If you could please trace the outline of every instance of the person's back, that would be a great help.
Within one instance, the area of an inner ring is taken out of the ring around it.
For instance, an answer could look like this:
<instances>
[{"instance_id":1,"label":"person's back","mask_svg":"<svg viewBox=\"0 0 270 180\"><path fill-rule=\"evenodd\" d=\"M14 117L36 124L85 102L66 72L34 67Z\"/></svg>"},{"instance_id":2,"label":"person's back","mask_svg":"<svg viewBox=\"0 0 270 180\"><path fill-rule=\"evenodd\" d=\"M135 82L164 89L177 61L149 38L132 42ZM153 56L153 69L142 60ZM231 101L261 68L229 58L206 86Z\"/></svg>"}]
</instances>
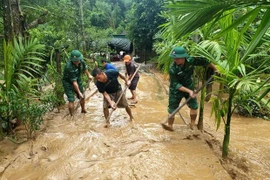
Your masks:
<instances>
[{"instance_id":1,"label":"person's back","mask_svg":"<svg viewBox=\"0 0 270 180\"><path fill-rule=\"evenodd\" d=\"M107 61L106 60L102 60L102 64L105 70L114 69L112 70L117 70L111 63L107 63Z\"/></svg>"}]
</instances>

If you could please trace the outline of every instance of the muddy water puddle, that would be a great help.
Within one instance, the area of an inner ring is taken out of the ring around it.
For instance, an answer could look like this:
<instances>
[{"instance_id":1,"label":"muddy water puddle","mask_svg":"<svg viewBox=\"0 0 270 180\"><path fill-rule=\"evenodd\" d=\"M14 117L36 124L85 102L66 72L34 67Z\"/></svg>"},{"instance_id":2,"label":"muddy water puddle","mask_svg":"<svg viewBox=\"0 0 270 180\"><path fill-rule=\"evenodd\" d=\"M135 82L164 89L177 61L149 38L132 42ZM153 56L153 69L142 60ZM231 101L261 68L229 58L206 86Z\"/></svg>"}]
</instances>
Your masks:
<instances>
[{"instance_id":1,"label":"muddy water puddle","mask_svg":"<svg viewBox=\"0 0 270 180\"><path fill-rule=\"evenodd\" d=\"M167 103L168 97L159 77L153 74L142 70L137 92L138 96L138 102L135 106L131 106L135 119L135 123L130 123L128 116L124 109L116 109L112 114L111 120L112 128L103 128L105 121L102 109L102 95L98 93L89 99L86 104L87 114L77 113L74 119L65 116L67 112L67 105L61 108L60 113L52 112L47 115L43 129L38 134L35 139L22 144L0 157L0 174L1 180L30 179L109 179L117 180L140 179L166 180L177 179L230 179L234 177L223 166L235 173L241 174L237 178L246 177L250 179L268 179L269 175L269 151L270 124L266 121L250 119L243 121L238 117L234 117L232 124L231 142L230 147L232 156L246 162L237 164L231 161L226 163L222 161L219 147L223 137L223 129L215 130L214 120L210 118L210 104L206 104L205 126L206 134L198 131L191 131L184 123L180 116L176 116L174 133L161 129L160 122L167 118ZM180 113L188 120L188 108L183 108ZM1 145L1 150L6 152L2 146L14 147L5 140ZM86 97L94 91L95 87L91 83L91 90L87 91ZM125 96L130 97L130 93L128 89ZM244 164L248 167L236 167ZM216 151L213 146L216 146Z\"/></svg>"}]
</instances>

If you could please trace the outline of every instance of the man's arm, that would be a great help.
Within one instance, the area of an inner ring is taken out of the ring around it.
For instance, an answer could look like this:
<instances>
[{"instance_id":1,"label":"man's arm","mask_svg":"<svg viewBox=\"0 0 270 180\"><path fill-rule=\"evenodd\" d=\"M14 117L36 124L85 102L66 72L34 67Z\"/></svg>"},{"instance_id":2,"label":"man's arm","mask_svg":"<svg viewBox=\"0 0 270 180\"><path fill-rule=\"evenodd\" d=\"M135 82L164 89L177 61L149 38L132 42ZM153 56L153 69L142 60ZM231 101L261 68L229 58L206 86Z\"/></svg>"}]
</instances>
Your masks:
<instances>
[{"instance_id":1,"label":"man's arm","mask_svg":"<svg viewBox=\"0 0 270 180\"><path fill-rule=\"evenodd\" d=\"M92 80L93 77L91 75L87 69L86 68L85 73L90 81L91 80Z\"/></svg>"},{"instance_id":2,"label":"man's arm","mask_svg":"<svg viewBox=\"0 0 270 180\"><path fill-rule=\"evenodd\" d=\"M125 78L125 76L120 73L119 72L119 77L124 80L126 84L128 84L128 80L129 79Z\"/></svg>"},{"instance_id":3,"label":"man's arm","mask_svg":"<svg viewBox=\"0 0 270 180\"><path fill-rule=\"evenodd\" d=\"M128 80L132 80L131 79L133 75L133 73L132 73L128 76Z\"/></svg>"},{"instance_id":4,"label":"man's arm","mask_svg":"<svg viewBox=\"0 0 270 180\"><path fill-rule=\"evenodd\" d=\"M179 81L179 77L177 75L178 71L176 71L176 70L173 65L172 67L171 65L169 73L170 75L171 84L170 86L175 88L175 89L179 91L188 93L191 98L194 98L196 95L193 90L190 89L182 85Z\"/></svg>"},{"instance_id":5,"label":"man's arm","mask_svg":"<svg viewBox=\"0 0 270 180\"><path fill-rule=\"evenodd\" d=\"M187 88L183 86L182 86L177 90L181 90L180 91L188 93L191 98L195 98L196 96L195 92L194 91Z\"/></svg>"},{"instance_id":6,"label":"man's arm","mask_svg":"<svg viewBox=\"0 0 270 180\"><path fill-rule=\"evenodd\" d=\"M72 83L76 92L77 92L80 98L84 98L82 92L81 93L77 82L78 81L73 81Z\"/></svg>"},{"instance_id":7,"label":"man's arm","mask_svg":"<svg viewBox=\"0 0 270 180\"><path fill-rule=\"evenodd\" d=\"M112 101L108 93L104 92L103 95L104 97L113 109L117 108L115 106L114 108L114 103L115 105L114 101Z\"/></svg>"}]
</instances>

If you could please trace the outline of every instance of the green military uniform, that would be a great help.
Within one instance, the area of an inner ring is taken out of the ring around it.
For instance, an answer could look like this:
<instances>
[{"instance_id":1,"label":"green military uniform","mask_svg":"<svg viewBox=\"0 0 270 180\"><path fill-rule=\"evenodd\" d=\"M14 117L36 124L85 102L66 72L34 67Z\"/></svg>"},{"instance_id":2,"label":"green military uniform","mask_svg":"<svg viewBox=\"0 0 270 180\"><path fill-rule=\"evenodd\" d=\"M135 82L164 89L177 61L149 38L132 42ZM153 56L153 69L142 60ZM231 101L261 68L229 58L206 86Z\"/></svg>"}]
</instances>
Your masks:
<instances>
[{"instance_id":1,"label":"green military uniform","mask_svg":"<svg viewBox=\"0 0 270 180\"><path fill-rule=\"evenodd\" d=\"M80 60L80 64L77 66L71 62L73 61L71 59L66 65L64 69L63 79L62 80L65 93L67 95L68 99L69 102L73 102L75 101L74 94L75 92L77 95L77 97L79 97L72 83L73 81L77 81L80 91L83 92L83 87L81 77L82 72L86 72L85 71L88 67L84 61L82 60Z\"/></svg>"},{"instance_id":2,"label":"green military uniform","mask_svg":"<svg viewBox=\"0 0 270 180\"><path fill-rule=\"evenodd\" d=\"M173 62L170 67L169 72L170 78L169 99L168 112L171 113L176 109L178 108L182 98L185 97L185 99L188 99L189 95L188 93L183 92L178 89L183 86L189 89L193 90L194 88L194 84L192 78L193 72L195 67L193 66L204 66L209 65L210 62L207 59L199 57L187 57L185 63L183 66L177 65ZM196 109L198 108L198 103L196 98L192 98L188 103L189 108Z\"/></svg>"}]
</instances>

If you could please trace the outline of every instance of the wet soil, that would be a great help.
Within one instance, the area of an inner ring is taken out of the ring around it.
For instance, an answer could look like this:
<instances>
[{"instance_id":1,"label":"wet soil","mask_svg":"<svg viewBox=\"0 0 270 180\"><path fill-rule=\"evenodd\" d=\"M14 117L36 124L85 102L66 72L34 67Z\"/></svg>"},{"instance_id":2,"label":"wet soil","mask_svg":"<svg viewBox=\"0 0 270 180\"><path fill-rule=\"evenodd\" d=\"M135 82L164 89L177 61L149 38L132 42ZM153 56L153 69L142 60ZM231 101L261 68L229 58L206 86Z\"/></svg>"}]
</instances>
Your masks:
<instances>
[{"instance_id":1,"label":"wet soil","mask_svg":"<svg viewBox=\"0 0 270 180\"><path fill-rule=\"evenodd\" d=\"M264 179L270 178L270 122L255 118L249 118L233 115L229 156L226 160L221 157L221 147L224 133L222 125L217 131L214 119L210 117L211 103L205 103L204 131L191 130L177 114L173 132L165 131L159 124L167 118L168 84L167 77L146 66L140 70L140 81L137 89L138 103L131 106L135 119L134 123L130 123L128 116L124 109L118 108L112 114L111 121L112 127L104 128L105 121L102 110L102 95L98 93L87 100L86 107L88 113L80 114L80 108L74 119L67 116L67 105L60 107L60 113L56 110L46 115L41 131L36 133L35 138L21 144L15 144L6 139L0 142L0 180L12 179L118 179L153 179L157 180L186 179ZM23 141L25 132L23 128L18 128L16 132L18 137ZM188 123L188 109L184 107L179 111ZM93 84L89 84L91 88L86 91L86 97L91 95L96 90ZM125 96L130 97L130 93L128 89Z\"/></svg>"}]
</instances>

